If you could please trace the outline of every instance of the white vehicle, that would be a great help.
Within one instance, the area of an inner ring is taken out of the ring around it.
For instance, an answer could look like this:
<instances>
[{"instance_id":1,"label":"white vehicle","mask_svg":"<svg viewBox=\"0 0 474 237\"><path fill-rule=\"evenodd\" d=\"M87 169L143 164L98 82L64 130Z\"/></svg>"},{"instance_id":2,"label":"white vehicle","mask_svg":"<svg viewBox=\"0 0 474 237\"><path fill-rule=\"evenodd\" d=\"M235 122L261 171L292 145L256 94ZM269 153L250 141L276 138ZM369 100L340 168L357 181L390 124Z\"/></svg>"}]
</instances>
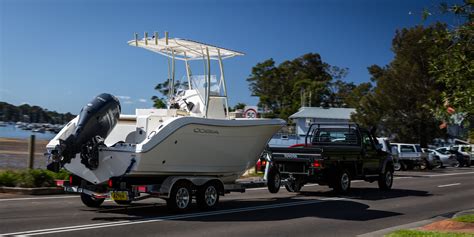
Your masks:
<instances>
[{"instance_id":1,"label":"white vehicle","mask_svg":"<svg viewBox=\"0 0 474 237\"><path fill-rule=\"evenodd\" d=\"M393 143L389 144L391 145L392 154L397 154L401 167L402 170L412 169L417 166L419 167L423 166L422 161L423 163L422 156L422 151L420 146L416 144ZM423 165L426 167L426 164Z\"/></svg>"},{"instance_id":2,"label":"white vehicle","mask_svg":"<svg viewBox=\"0 0 474 237\"><path fill-rule=\"evenodd\" d=\"M229 119L226 82L224 76L223 59L244 55L238 52L189 40L168 38L168 34L161 38L156 34L152 37L146 36L139 40L137 36L128 45L143 48L168 57L170 81L168 109L137 109L135 115L121 115L118 99L109 94L101 94L83 108L80 114L66 125L47 145L51 160L48 169L55 170L63 167L74 174L67 190L81 192L82 201L88 206L100 206L104 199L111 196L117 203L121 204L142 199L141 195L156 196L166 199L170 207L181 210L188 209L194 197L201 207L212 207L216 205L220 195L231 189L240 189L234 183L244 172L255 164L270 139L286 122L279 119ZM175 60L184 61L187 81L187 86L183 91L175 88ZM190 63L197 60L203 61L205 76L192 75ZM212 61L217 62L220 73L219 78L211 74L211 65Z\"/></svg>"}]
</instances>

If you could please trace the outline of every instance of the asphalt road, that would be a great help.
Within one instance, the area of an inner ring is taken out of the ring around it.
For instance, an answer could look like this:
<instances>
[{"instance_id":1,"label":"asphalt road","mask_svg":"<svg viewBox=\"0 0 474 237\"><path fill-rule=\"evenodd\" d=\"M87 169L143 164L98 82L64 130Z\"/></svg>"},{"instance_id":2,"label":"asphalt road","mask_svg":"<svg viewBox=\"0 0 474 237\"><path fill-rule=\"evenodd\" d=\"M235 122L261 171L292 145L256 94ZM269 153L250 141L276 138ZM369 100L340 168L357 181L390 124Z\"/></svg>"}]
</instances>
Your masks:
<instances>
[{"instance_id":1,"label":"asphalt road","mask_svg":"<svg viewBox=\"0 0 474 237\"><path fill-rule=\"evenodd\" d=\"M391 227L428 219L439 216L449 216L460 211L474 208L474 168L448 168L443 170L439 169L429 172L398 172L393 189L387 192L379 191L376 184L357 181L352 183L352 191L349 195L337 196L328 188L315 185L305 186L300 194L288 193L283 187L278 194L271 194L264 188L248 189L246 193L229 194L222 198L217 210L204 212L195 208L186 214L178 214L168 211L164 202L159 199L150 199L135 203L130 206L120 206L111 201L106 201L100 209L86 208L77 196L62 195L58 196L22 196L0 195L0 235L44 235L67 236L228 236L355 236Z\"/></svg>"}]
</instances>

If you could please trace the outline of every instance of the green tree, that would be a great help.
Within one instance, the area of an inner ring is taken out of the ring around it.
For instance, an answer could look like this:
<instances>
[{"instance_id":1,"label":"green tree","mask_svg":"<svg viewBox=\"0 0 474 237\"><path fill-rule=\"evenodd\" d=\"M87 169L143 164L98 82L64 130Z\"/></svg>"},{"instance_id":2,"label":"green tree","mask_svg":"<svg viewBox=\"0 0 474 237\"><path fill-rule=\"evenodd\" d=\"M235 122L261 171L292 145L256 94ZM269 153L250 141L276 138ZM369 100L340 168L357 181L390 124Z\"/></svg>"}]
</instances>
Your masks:
<instances>
[{"instance_id":1,"label":"green tree","mask_svg":"<svg viewBox=\"0 0 474 237\"><path fill-rule=\"evenodd\" d=\"M153 106L156 108L167 108L166 97L169 96L170 88L169 84L170 80L167 80L163 82L156 85L154 89L158 91L161 95L162 96L152 96L151 99L153 102ZM175 91L179 88L184 89L188 88L187 87L187 83L182 83L179 81L175 81L175 86L174 84Z\"/></svg>"},{"instance_id":2,"label":"green tree","mask_svg":"<svg viewBox=\"0 0 474 237\"><path fill-rule=\"evenodd\" d=\"M474 120L474 47L473 43L474 39L474 2L469 0L465 0L463 4L440 4L441 12L454 16L458 24L450 27L446 27L431 38L425 38L423 40L434 44L433 53L429 61L429 72L435 79L437 83L441 85L443 89L440 95L442 101L433 105L433 109L438 117L448 122L452 112L447 109L449 107L459 114L464 114L466 121ZM466 122L463 126L470 126L473 130L473 125Z\"/></svg>"},{"instance_id":3,"label":"green tree","mask_svg":"<svg viewBox=\"0 0 474 237\"><path fill-rule=\"evenodd\" d=\"M445 26L440 23L426 28L419 26L397 31L392 43L392 50L395 55L390 64L384 67L374 65L368 68L376 87L362 98L356 112L352 119L357 122L366 126L378 125L379 135L393 137L395 141L419 143L424 147L434 138L440 136L445 132L438 128L440 122L434 117L430 108L435 104L440 103L440 95L442 88L429 73L429 59L433 57L433 43L422 39L434 38L437 33L444 30Z\"/></svg>"},{"instance_id":4,"label":"green tree","mask_svg":"<svg viewBox=\"0 0 474 237\"><path fill-rule=\"evenodd\" d=\"M290 61L286 61L275 67L274 59L270 59L258 64L252 68L251 74L247 79L252 95L259 97L259 106L269 109L273 113L264 115L266 117L279 117L285 119L298 110L303 100L314 106L320 105L322 102L329 103L334 99L329 88L329 85L333 78L339 79L343 77L347 74L347 69L342 69L323 62L319 54L313 53L309 53Z\"/></svg>"}]
</instances>

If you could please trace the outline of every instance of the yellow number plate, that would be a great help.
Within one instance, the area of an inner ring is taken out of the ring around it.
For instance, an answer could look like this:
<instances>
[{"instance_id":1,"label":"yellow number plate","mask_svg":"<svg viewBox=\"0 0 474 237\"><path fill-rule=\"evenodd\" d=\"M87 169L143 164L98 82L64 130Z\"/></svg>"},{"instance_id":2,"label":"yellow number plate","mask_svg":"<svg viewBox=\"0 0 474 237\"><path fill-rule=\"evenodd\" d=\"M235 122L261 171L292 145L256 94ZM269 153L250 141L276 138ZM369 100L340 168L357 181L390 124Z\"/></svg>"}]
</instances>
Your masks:
<instances>
[{"instance_id":1,"label":"yellow number plate","mask_svg":"<svg viewBox=\"0 0 474 237\"><path fill-rule=\"evenodd\" d=\"M114 191L116 192L111 192L111 196L113 200L120 201L127 201L128 199L128 192L126 191Z\"/></svg>"}]
</instances>

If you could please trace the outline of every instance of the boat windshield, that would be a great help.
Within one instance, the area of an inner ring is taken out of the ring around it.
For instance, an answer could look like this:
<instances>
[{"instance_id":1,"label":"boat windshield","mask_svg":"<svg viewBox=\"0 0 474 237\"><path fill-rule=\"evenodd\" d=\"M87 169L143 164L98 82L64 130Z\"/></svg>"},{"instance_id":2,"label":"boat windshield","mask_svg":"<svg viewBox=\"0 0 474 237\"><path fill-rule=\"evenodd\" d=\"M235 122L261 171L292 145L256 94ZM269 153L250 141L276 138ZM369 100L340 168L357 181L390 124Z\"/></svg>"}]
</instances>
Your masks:
<instances>
[{"instance_id":1,"label":"boat windshield","mask_svg":"<svg viewBox=\"0 0 474 237\"><path fill-rule=\"evenodd\" d=\"M206 75L192 75L191 78L192 88L197 89L202 96L205 96L206 92L207 84L206 79ZM210 80L210 95L220 95L221 90L220 89L219 83L218 83L216 75L211 75Z\"/></svg>"}]
</instances>

